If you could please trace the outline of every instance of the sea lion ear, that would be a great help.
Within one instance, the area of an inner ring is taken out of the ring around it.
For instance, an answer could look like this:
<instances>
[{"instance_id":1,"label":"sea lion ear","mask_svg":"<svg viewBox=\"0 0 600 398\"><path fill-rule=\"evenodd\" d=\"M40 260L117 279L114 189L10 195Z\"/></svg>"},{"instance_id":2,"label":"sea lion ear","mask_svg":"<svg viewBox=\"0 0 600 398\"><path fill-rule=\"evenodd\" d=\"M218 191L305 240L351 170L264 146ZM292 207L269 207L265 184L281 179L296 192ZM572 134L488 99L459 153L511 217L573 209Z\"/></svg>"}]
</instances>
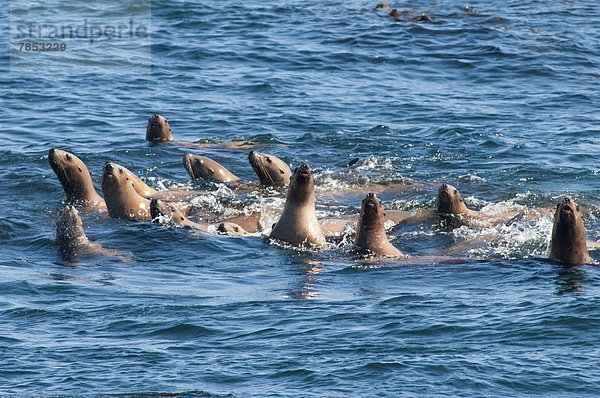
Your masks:
<instances>
[{"instance_id":1,"label":"sea lion ear","mask_svg":"<svg viewBox=\"0 0 600 398\"><path fill-rule=\"evenodd\" d=\"M83 170L80 166L76 167L78 168L79 172L83 172Z\"/></svg>"},{"instance_id":2,"label":"sea lion ear","mask_svg":"<svg viewBox=\"0 0 600 398\"><path fill-rule=\"evenodd\" d=\"M283 169L279 169L280 174L283 174L281 175L285 174L285 171Z\"/></svg>"}]
</instances>

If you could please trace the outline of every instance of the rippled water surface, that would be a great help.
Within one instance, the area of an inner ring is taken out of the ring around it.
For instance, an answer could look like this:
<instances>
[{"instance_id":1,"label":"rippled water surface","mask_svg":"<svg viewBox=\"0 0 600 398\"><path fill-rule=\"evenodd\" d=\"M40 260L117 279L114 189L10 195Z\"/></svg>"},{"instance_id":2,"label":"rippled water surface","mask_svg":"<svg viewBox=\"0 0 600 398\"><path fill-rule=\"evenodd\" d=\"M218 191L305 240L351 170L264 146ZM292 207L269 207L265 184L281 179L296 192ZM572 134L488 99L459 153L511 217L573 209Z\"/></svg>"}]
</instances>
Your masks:
<instances>
[{"instance_id":1,"label":"rippled water surface","mask_svg":"<svg viewBox=\"0 0 600 398\"><path fill-rule=\"evenodd\" d=\"M395 21L366 1L258 1L236 2L148 1L78 2L13 0L2 9L0 192L0 325L0 396L96 396L104 394L180 394L184 396L595 396L600 388L600 271L594 266L566 268L545 259L552 221L549 216L521 220L497 228L467 227L452 230L433 221L391 230L392 243L412 256L453 255L456 263L435 264L417 259L405 262L362 259L350 253L350 239L334 242L323 252L300 251L270 244L258 238L192 234L189 230L150 223L110 219L93 213L82 213L89 238L126 255L130 261L98 256L75 264L61 262L55 240L55 222L65 200L64 191L48 163L48 149L57 147L78 154L93 172L98 188L103 164L109 159L130 168L152 186L219 190L195 199L197 205L216 214L283 207L283 196L273 192L240 193L189 179L181 161L184 151L210 156L248 182L257 180L247 161L247 149L192 149L174 144L151 146L144 140L147 117L158 112L170 120L176 139L183 141L224 142L237 137L259 143L258 150L275 154L294 167L306 161L315 171L319 217L356 213L368 184L417 184L408 189L380 194L387 209L408 210L432 207L437 186L443 182L458 186L469 206L491 213L553 206L567 194L583 206L589 241L600 240L600 116L599 5L595 0L552 1L481 1L470 5L480 13L465 13L463 1L390 3L406 12L402 21ZM20 52L17 36L20 24L106 26L119 23L142 28L131 36L65 39L66 52ZM410 22L426 11L434 23Z\"/></svg>"}]
</instances>

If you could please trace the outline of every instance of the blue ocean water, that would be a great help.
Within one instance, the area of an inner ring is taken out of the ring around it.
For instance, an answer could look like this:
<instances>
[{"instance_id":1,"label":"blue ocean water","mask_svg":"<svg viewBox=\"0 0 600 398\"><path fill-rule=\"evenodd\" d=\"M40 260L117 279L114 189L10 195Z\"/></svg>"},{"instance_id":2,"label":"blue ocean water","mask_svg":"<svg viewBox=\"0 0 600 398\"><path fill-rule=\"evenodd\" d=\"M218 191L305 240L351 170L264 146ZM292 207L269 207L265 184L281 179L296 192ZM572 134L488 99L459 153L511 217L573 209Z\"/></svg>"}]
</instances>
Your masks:
<instances>
[{"instance_id":1,"label":"blue ocean water","mask_svg":"<svg viewBox=\"0 0 600 398\"><path fill-rule=\"evenodd\" d=\"M106 396L110 394L180 394L184 396L596 396L600 388L600 271L594 266L566 268L544 259L552 221L548 218L518 222L493 231L468 226L451 231L432 222L393 231L393 244L411 255L438 255L460 247L458 264L425 264L418 262L366 261L351 254L343 241L320 253L277 247L260 239L191 234L189 230L83 214L89 238L131 256L129 263L104 256L73 265L60 262L53 227L66 197L46 158L49 148L67 149L83 159L98 180L107 159L132 169L154 187L207 188L190 180L181 163L182 153L191 149L171 144L150 147L144 138L147 118L155 112L168 117L177 140L221 142L236 138L253 140L294 167L305 161L315 169L317 186L342 193L333 200L316 197L320 216L356 213L367 183L424 183L422 188L381 195L386 209L432 208L437 184L449 183L459 188L470 206L491 211L554 206L563 196L572 196L583 206L589 240L599 240L600 78L600 8L595 0L545 1L479 1L470 5L480 13L465 13L463 1L389 3L407 12L407 19L428 12L434 23L395 21L366 1L289 1L205 2L154 0L73 3L12 0L2 11L0 193L0 325L0 396ZM197 201L213 212L283 206L281 196L240 195L223 188ZM209 148L191 151L214 158L248 182L255 180L244 150ZM104 36L49 39L42 25L104 27ZM67 42L67 51L42 53L19 51L20 41ZM106 34L106 27L123 23L121 38ZM26 26L27 38L18 38L19 26ZM496 238L485 242L481 237L493 232Z\"/></svg>"}]
</instances>

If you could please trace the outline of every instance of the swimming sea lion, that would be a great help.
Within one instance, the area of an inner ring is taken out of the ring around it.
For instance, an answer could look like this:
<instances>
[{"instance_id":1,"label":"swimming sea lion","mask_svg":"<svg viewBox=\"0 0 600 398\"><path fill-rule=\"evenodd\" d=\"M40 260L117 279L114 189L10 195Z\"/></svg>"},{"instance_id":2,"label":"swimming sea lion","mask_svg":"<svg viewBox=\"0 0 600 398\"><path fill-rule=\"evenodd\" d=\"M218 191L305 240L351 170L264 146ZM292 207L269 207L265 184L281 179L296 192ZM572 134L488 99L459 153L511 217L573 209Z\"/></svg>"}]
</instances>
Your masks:
<instances>
[{"instance_id":1,"label":"swimming sea lion","mask_svg":"<svg viewBox=\"0 0 600 398\"><path fill-rule=\"evenodd\" d=\"M388 9L389 7L389 5L384 3L379 3L375 5L374 9Z\"/></svg>"},{"instance_id":2,"label":"swimming sea lion","mask_svg":"<svg viewBox=\"0 0 600 398\"><path fill-rule=\"evenodd\" d=\"M150 209L150 201L137 193L133 184L124 168L114 163L108 162L105 165L102 180L102 187L109 215L114 218L122 218L138 220L151 220Z\"/></svg>"},{"instance_id":3,"label":"swimming sea lion","mask_svg":"<svg viewBox=\"0 0 600 398\"><path fill-rule=\"evenodd\" d=\"M437 213L441 215L454 215L477 216L479 212L469 209L464 202L460 193L455 187L447 184L442 184L438 190L436 201Z\"/></svg>"},{"instance_id":4,"label":"swimming sea lion","mask_svg":"<svg viewBox=\"0 0 600 398\"><path fill-rule=\"evenodd\" d=\"M71 153L57 149L50 149L48 159L51 166L62 185L67 197L68 202L74 204L80 204L86 208L106 211L106 205L104 199L99 195L95 189L90 172L84 162L76 156Z\"/></svg>"},{"instance_id":5,"label":"swimming sea lion","mask_svg":"<svg viewBox=\"0 0 600 398\"><path fill-rule=\"evenodd\" d=\"M172 130L169 123L166 118L158 114L154 114L149 118L147 126L146 135L146 140L151 142L158 143L162 143L166 142L173 141Z\"/></svg>"},{"instance_id":6,"label":"swimming sea lion","mask_svg":"<svg viewBox=\"0 0 600 398\"><path fill-rule=\"evenodd\" d=\"M409 256L401 252L389 242L386 233L384 224L386 219L385 213L381 202L374 193L369 193L362 202L359 219L356 230L355 246L360 252L371 253L387 256L399 257L407 259Z\"/></svg>"},{"instance_id":7,"label":"swimming sea lion","mask_svg":"<svg viewBox=\"0 0 600 398\"><path fill-rule=\"evenodd\" d=\"M415 10L400 10L394 8L387 14L391 17L398 22L433 22L432 18L426 13L422 13L422 14L415 17L405 18Z\"/></svg>"},{"instance_id":8,"label":"swimming sea lion","mask_svg":"<svg viewBox=\"0 0 600 398\"><path fill-rule=\"evenodd\" d=\"M223 234L235 236L260 236L260 233L256 232L252 233L247 231L242 227L240 225L233 222L222 222L217 227L217 231Z\"/></svg>"},{"instance_id":9,"label":"swimming sea lion","mask_svg":"<svg viewBox=\"0 0 600 398\"><path fill-rule=\"evenodd\" d=\"M126 177L131 183L138 194L148 199L154 196L160 192L152 188L145 183L134 173L128 169L123 166L113 163L114 166L122 169Z\"/></svg>"},{"instance_id":10,"label":"swimming sea lion","mask_svg":"<svg viewBox=\"0 0 600 398\"><path fill-rule=\"evenodd\" d=\"M183 162L184 166L192 178L202 178L222 182L232 182L239 181L239 178L232 173L219 163L213 160L203 156L193 155L189 153L184 153L183 158Z\"/></svg>"},{"instance_id":11,"label":"swimming sea lion","mask_svg":"<svg viewBox=\"0 0 600 398\"><path fill-rule=\"evenodd\" d=\"M255 151L251 151L248 156L249 162L251 166L259 178L261 185L267 187L272 186L274 187L287 186L290 182L292 174L291 170L287 164L277 157L272 155Z\"/></svg>"},{"instance_id":12,"label":"swimming sea lion","mask_svg":"<svg viewBox=\"0 0 600 398\"><path fill-rule=\"evenodd\" d=\"M571 265L580 265L584 264L595 263L594 259L589 254L587 248L586 233L581 212L576 202L570 198L566 198L557 205L555 213L551 239L549 246L549 257L554 260L563 263Z\"/></svg>"},{"instance_id":13,"label":"swimming sea lion","mask_svg":"<svg viewBox=\"0 0 600 398\"><path fill-rule=\"evenodd\" d=\"M278 221L271 232L270 238L284 241L294 246L321 249L326 247L326 241L316 216L314 185L314 179L312 171L308 165L302 164L295 171L291 179L285 205L282 213Z\"/></svg>"},{"instance_id":14,"label":"swimming sea lion","mask_svg":"<svg viewBox=\"0 0 600 398\"><path fill-rule=\"evenodd\" d=\"M217 147L231 149L245 149L257 146L254 142L242 139L236 139L223 143L197 143L173 140L172 129L166 118L158 114L154 114L148 120L146 132L146 140L156 144L170 142L183 146L198 148Z\"/></svg>"},{"instance_id":15,"label":"swimming sea lion","mask_svg":"<svg viewBox=\"0 0 600 398\"><path fill-rule=\"evenodd\" d=\"M116 255L116 252L106 249L101 245L90 241L86 235L83 226L83 222L79 212L74 206L68 205L60 212L56 225L56 239L62 259L65 261L73 262L83 257L95 255Z\"/></svg>"},{"instance_id":16,"label":"swimming sea lion","mask_svg":"<svg viewBox=\"0 0 600 398\"><path fill-rule=\"evenodd\" d=\"M206 231L208 230L208 224L202 224L194 222L187 218L183 213L176 205L156 199L152 199L150 202L150 207L151 217L153 222L160 222L162 217L167 218L173 225L183 226L199 230Z\"/></svg>"}]
</instances>

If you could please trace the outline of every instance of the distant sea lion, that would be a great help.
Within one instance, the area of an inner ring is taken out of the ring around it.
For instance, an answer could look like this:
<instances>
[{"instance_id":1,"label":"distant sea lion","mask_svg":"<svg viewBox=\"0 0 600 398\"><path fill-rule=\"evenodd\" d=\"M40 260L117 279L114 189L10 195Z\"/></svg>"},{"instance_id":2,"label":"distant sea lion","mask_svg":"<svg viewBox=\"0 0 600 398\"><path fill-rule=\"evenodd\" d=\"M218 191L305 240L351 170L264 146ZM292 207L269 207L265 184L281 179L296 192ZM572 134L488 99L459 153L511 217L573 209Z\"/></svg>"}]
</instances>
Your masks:
<instances>
[{"instance_id":1,"label":"distant sea lion","mask_svg":"<svg viewBox=\"0 0 600 398\"><path fill-rule=\"evenodd\" d=\"M379 3L375 5L374 9L388 9L389 7L389 5L384 3Z\"/></svg>"},{"instance_id":2,"label":"distant sea lion","mask_svg":"<svg viewBox=\"0 0 600 398\"><path fill-rule=\"evenodd\" d=\"M405 17L412 12L407 10L402 11L397 9L392 9L388 15L398 22L433 22L433 20L427 13L423 13L420 15L413 17L407 18Z\"/></svg>"},{"instance_id":3,"label":"distant sea lion","mask_svg":"<svg viewBox=\"0 0 600 398\"><path fill-rule=\"evenodd\" d=\"M113 255L118 256L117 252L104 248L101 244L91 242L84 232L83 223L79 212L74 206L68 205L60 212L56 225L56 239L60 252L61 256L64 261L73 262L84 257L99 255Z\"/></svg>"},{"instance_id":4,"label":"distant sea lion","mask_svg":"<svg viewBox=\"0 0 600 398\"><path fill-rule=\"evenodd\" d=\"M321 249L326 247L326 241L316 216L314 185L314 179L312 171L308 165L303 164L297 168L292 176L284 208L280 218L271 231L270 238L286 242L294 246Z\"/></svg>"},{"instance_id":5,"label":"distant sea lion","mask_svg":"<svg viewBox=\"0 0 600 398\"><path fill-rule=\"evenodd\" d=\"M234 139L224 143L197 143L174 140L172 133L172 129L166 118L158 114L153 114L148 120L146 131L146 140L152 143L157 144L171 142L183 146L197 148L201 148L216 147L230 149L243 149L252 148L260 144L258 144L244 139Z\"/></svg>"},{"instance_id":6,"label":"distant sea lion","mask_svg":"<svg viewBox=\"0 0 600 398\"><path fill-rule=\"evenodd\" d=\"M99 195L95 189L90 172L84 162L76 156L69 152L57 149L50 149L48 159L51 166L61 183L66 194L68 203L75 204L81 204L84 208L102 211L106 211L106 205L104 199Z\"/></svg>"},{"instance_id":7,"label":"distant sea lion","mask_svg":"<svg viewBox=\"0 0 600 398\"><path fill-rule=\"evenodd\" d=\"M581 212L578 205L573 199L566 198L557 205L555 213L551 239L549 246L549 257L554 260L565 264L576 265L595 263L594 259L589 254L587 248L586 233Z\"/></svg>"},{"instance_id":8,"label":"distant sea lion","mask_svg":"<svg viewBox=\"0 0 600 398\"><path fill-rule=\"evenodd\" d=\"M122 218L138 220L150 220L150 201L142 196L134 189L134 185L128 175L124 168L114 163L108 162L105 165L102 180L102 188L109 215L114 218Z\"/></svg>"},{"instance_id":9,"label":"distant sea lion","mask_svg":"<svg viewBox=\"0 0 600 398\"><path fill-rule=\"evenodd\" d=\"M217 162L209 158L188 153L184 153L183 158L183 162L184 166L192 178L202 178L222 182L233 182L241 180L226 168Z\"/></svg>"},{"instance_id":10,"label":"distant sea lion","mask_svg":"<svg viewBox=\"0 0 600 398\"><path fill-rule=\"evenodd\" d=\"M267 187L271 186L276 187L285 186L289 185L292 174L291 170L287 164L276 156L251 150L248 157L250 165L259 178L261 185Z\"/></svg>"},{"instance_id":11,"label":"distant sea lion","mask_svg":"<svg viewBox=\"0 0 600 398\"><path fill-rule=\"evenodd\" d=\"M370 254L376 254L403 258L407 259L409 256L404 254L390 243L387 237L384 224L386 219L386 216L381 202L374 193L369 193L362 202L359 219L356 230L355 247L358 251Z\"/></svg>"}]
</instances>

